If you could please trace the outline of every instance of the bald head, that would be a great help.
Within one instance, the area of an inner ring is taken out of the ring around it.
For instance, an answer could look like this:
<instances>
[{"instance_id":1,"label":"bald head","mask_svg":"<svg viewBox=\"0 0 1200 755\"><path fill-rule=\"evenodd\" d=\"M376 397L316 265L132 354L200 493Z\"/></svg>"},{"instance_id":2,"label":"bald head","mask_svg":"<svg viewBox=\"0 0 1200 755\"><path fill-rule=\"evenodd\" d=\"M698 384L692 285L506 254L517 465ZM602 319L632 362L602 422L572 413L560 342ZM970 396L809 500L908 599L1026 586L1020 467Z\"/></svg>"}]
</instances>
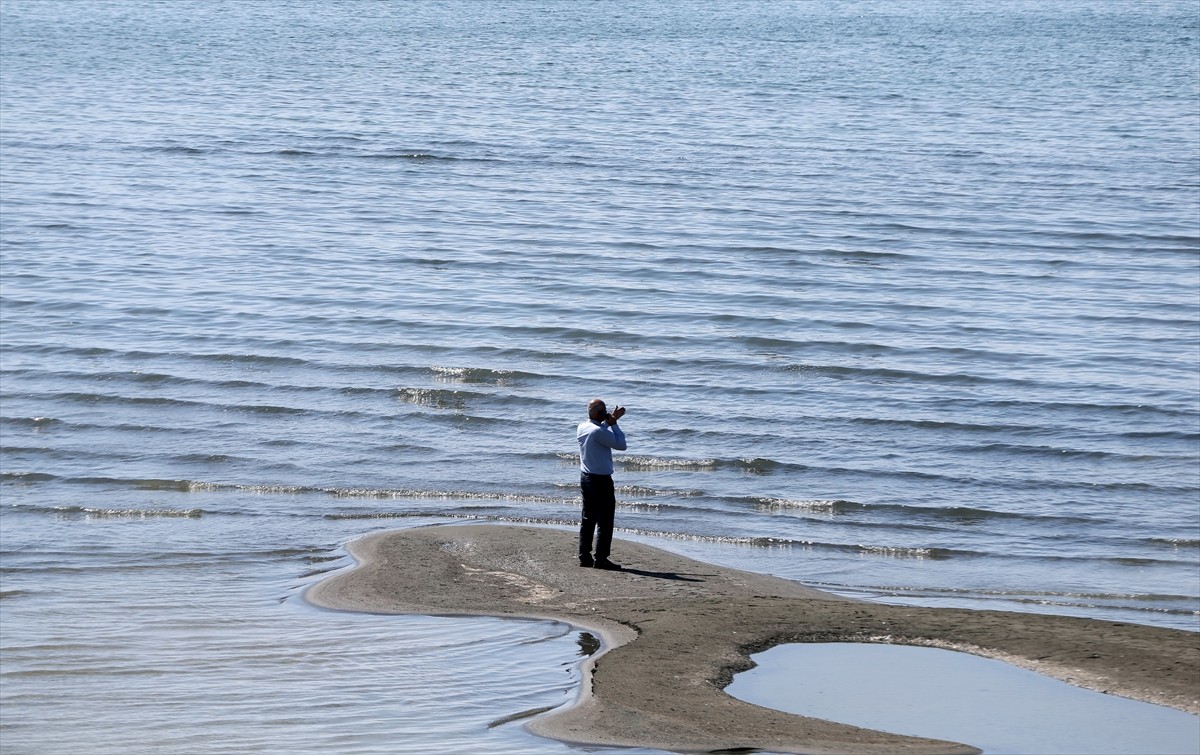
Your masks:
<instances>
[{"instance_id":1,"label":"bald head","mask_svg":"<svg viewBox=\"0 0 1200 755\"><path fill-rule=\"evenodd\" d=\"M588 417L598 421L603 420L607 417L607 410L605 402L598 398L593 398L588 404Z\"/></svg>"}]
</instances>

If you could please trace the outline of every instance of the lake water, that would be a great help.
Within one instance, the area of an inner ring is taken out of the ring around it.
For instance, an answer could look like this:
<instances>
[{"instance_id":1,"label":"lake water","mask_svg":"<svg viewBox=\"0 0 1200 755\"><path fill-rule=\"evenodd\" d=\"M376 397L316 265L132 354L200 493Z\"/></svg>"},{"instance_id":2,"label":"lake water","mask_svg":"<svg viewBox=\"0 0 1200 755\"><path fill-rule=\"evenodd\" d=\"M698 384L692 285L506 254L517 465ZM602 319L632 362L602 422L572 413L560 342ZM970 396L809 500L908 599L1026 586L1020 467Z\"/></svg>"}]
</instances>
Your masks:
<instances>
[{"instance_id":1,"label":"lake water","mask_svg":"<svg viewBox=\"0 0 1200 755\"><path fill-rule=\"evenodd\" d=\"M342 545L369 531L459 520L573 525L578 508L575 428L592 396L628 406L629 452L617 456L620 537L858 597L909 604L1049 612L1198 630L1200 616L1200 20L1193 2L838 2L298 1L0 0L0 451L2 747L15 752L576 752L498 719L575 698L582 638L557 623L357 616L317 610L302 601L302 588L349 561Z\"/></svg>"}]
</instances>

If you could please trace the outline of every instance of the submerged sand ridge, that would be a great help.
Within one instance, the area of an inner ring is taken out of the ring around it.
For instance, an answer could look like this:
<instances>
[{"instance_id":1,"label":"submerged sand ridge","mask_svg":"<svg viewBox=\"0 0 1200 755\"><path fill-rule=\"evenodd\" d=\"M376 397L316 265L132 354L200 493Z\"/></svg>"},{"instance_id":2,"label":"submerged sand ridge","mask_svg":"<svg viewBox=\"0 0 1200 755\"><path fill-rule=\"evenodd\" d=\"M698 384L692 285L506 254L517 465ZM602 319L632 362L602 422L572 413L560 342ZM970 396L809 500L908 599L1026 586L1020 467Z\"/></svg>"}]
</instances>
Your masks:
<instances>
[{"instance_id":1,"label":"submerged sand ridge","mask_svg":"<svg viewBox=\"0 0 1200 755\"><path fill-rule=\"evenodd\" d=\"M627 567L618 573L575 566L575 534L561 530L493 525L449 525L380 533L350 544L360 566L314 585L307 598L324 607L379 613L502 616L556 619L598 631L606 640L607 651L584 664L584 692L577 704L531 720L529 728L545 736L586 744L635 746L687 752L748 748L797 753L975 753L977 749L961 744L890 734L761 708L728 696L722 690L736 672L752 667L749 655L784 642L866 641L929 645L964 650L1025 666L1080 686L1200 713L1200 635L1184 631L1087 619L992 611L891 606L846 599L787 580L707 564L641 544L615 541L613 556Z\"/></svg>"}]
</instances>

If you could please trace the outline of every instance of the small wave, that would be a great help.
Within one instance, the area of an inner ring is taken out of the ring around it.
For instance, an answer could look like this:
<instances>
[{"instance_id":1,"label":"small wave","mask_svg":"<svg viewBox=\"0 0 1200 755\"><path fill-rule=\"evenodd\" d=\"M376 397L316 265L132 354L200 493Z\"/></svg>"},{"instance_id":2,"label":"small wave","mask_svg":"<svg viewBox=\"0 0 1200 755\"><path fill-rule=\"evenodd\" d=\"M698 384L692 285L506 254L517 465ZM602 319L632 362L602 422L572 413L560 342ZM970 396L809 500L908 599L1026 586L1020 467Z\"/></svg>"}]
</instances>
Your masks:
<instances>
[{"instance_id":1,"label":"small wave","mask_svg":"<svg viewBox=\"0 0 1200 755\"><path fill-rule=\"evenodd\" d=\"M192 386L224 389L228 388L239 389L245 388L264 389L285 388L289 390L303 390L298 386L273 384L242 379L207 379L192 377L184 377L167 373L134 370L90 373L59 372L49 373L51 376L90 380L119 381L141 384L181 386ZM38 373L39 377L47 373Z\"/></svg>"},{"instance_id":2,"label":"small wave","mask_svg":"<svg viewBox=\"0 0 1200 755\"><path fill-rule=\"evenodd\" d=\"M492 160L481 158L468 158L449 155L438 154L422 151L415 151L399 150L395 151L361 153L352 156L360 159L410 161L423 163L428 162L491 162Z\"/></svg>"},{"instance_id":3,"label":"small wave","mask_svg":"<svg viewBox=\"0 0 1200 755\"><path fill-rule=\"evenodd\" d=\"M422 518L501 522L508 523L544 525L577 528L579 523L574 519L562 519L542 517L508 516L501 514L468 513L460 512L414 512L392 511L390 512L368 512L337 514L327 514L323 518L331 520L407 519Z\"/></svg>"},{"instance_id":4,"label":"small wave","mask_svg":"<svg viewBox=\"0 0 1200 755\"><path fill-rule=\"evenodd\" d=\"M1078 523L1095 521L1088 518L1057 515L1042 515L1017 513L963 506L939 507L924 507L905 504L867 503L838 499L793 499L751 496L727 498L731 502L748 503L755 508L768 511L797 510L836 514L880 512L890 514L899 514L898 520L921 518L947 519L958 522L965 522L995 519L1025 520L1045 522L1063 522Z\"/></svg>"},{"instance_id":5,"label":"small wave","mask_svg":"<svg viewBox=\"0 0 1200 755\"><path fill-rule=\"evenodd\" d=\"M310 492L318 492L341 498L408 499L483 500L508 501L527 503L550 503L555 504L576 503L577 499L541 495L498 492L412 489L330 488L309 488Z\"/></svg>"},{"instance_id":6,"label":"small wave","mask_svg":"<svg viewBox=\"0 0 1200 755\"><path fill-rule=\"evenodd\" d=\"M632 500L618 500L617 507L622 510L641 512L651 512L658 513L670 510L684 512L690 512L694 511L690 507L663 503Z\"/></svg>"},{"instance_id":7,"label":"small wave","mask_svg":"<svg viewBox=\"0 0 1200 755\"><path fill-rule=\"evenodd\" d=\"M122 487L130 487L135 490L160 490L184 492L191 492L203 490L215 490L222 486L208 483L199 483L193 480L173 480L130 478L87 477L63 478L58 475L38 472L6 472L0 474L0 478L6 482L30 484L39 483L53 483L53 481L74 485L112 485Z\"/></svg>"},{"instance_id":8,"label":"small wave","mask_svg":"<svg viewBox=\"0 0 1200 755\"><path fill-rule=\"evenodd\" d=\"M761 474L781 471L818 472L824 475L943 482L970 487L983 488L989 487L987 481L967 474L954 474L881 466L877 468L861 468L837 466L812 466L798 463L773 461L750 464L748 460L715 460L714 466L727 468L745 465L745 471ZM1196 487L1189 485L1167 485L1132 481L1098 482L1091 478L1075 480L1058 478L1023 478L1004 481L1010 489L1039 490L1135 491L1159 494L1163 493L1196 496ZM968 514L977 510L966 507L951 507L945 510L960 512ZM1063 521L1096 521L1098 518L1071 517ZM917 511L930 510L919 507L910 507ZM1003 516L1002 512L989 512ZM1008 514L1015 517L1022 516L1018 514ZM1037 517L1044 520L1048 517Z\"/></svg>"},{"instance_id":9,"label":"small wave","mask_svg":"<svg viewBox=\"0 0 1200 755\"><path fill-rule=\"evenodd\" d=\"M693 459L681 459L646 457L620 457L614 461L628 469L651 471L657 469L686 470L692 471L731 470L749 474L765 474L786 468L805 469L803 465L787 463L760 457Z\"/></svg>"},{"instance_id":10,"label":"small wave","mask_svg":"<svg viewBox=\"0 0 1200 755\"><path fill-rule=\"evenodd\" d=\"M1195 326L1195 321L1189 318L1157 317L1146 315L1128 315L1124 316L1085 314L1074 314L1074 319L1092 323L1098 323L1111 327L1117 325L1130 325L1155 327L1163 330L1179 328L1192 330Z\"/></svg>"},{"instance_id":11,"label":"small wave","mask_svg":"<svg viewBox=\"0 0 1200 755\"><path fill-rule=\"evenodd\" d=\"M373 512L331 513L323 515L324 519L334 521L347 521L377 519L395 519L443 517L473 519L485 517L481 515L456 512L395 511L379 511Z\"/></svg>"},{"instance_id":12,"label":"small wave","mask_svg":"<svg viewBox=\"0 0 1200 755\"><path fill-rule=\"evenodd\" d=\"M843 500L805 499L798 500L766 497L753 497L749 499L757 509L765 511L798 510L833 513L849 510L858 510L864 508L863 504Z\"/></svg>"},{"instance_id":13,"label":"small wave","mask_svg":"<svg viewBox=\"0 0 1200 755\"><path fill-rule=\"evenodd\" d=\"M434 366L429 369L434 379L444 382L468 384L481 384L497 386L509 386L515 383L543 377L534 373L501 369L470 367L460 367Z\"/></svg>"},{"instance_id":14,"label":"small wave","mask_svg":"<svg viewBox=\"0 0 1200 755\"><path fill-rule=\"evenodd\" d=\"M897 469L888 467L872 468L859 468L836 466L816 466L761 457L689 459L641 456L614 457L614 463L624 470L645 472L666 471L686 471L705 472L719 470L730 470L749 475L765 475L792 472L818 472L828 475L864 476L875 478L929 481L943 481L977 487L981 482L975 477L909 469ZM1097 483L1091 480L1082 481L1031 479L1008 482L1011 486L1027 488L1084 489L1172 491L1176 489L1146 483L1128 482ZM578 454L557 454L562 460L578 460ZM973 510L968 508L954 508L957 512L968 514ZM1194 493L1194 488L1177 488L1178 492ZM911 507L918 511L924 511L918 507Z\"/></svg>"},{"instance_id":15,"label":"small wave","mask_svg":"<svg viewBox=\"0 0 1200 755\"><path fill-rule=\"evenodd\" d=\"M865 379L870 381L928 383L965 386L998 385L1027 386L1035 383L1032 381L1008 377L988 377L959 372L955 373L935 373L885 368L857 367L840 365L792 364L780 369L786 372L797 372L807 376L826 377L837 379Z\"/></svg>"},{"instance_id":16,"label":"small wave","mask_svg":"<svg viewBox=\"0 0 1200 755\"><path fill-rule=\"evenodd\" d=\"M332 389L339 394L349 396L391 396L395 389L377 387L363 386L345 386ZM319 387L315 390L322 390ZM288 386L289 390L293 387Z\"/></svg>"},{"instance_id":17,"label":"small wave","mask_svg":"<svg viewBox=\"0 0 1200 755\"><path fill-rule=\"evenodd\" d=\"M1050 457L1061 459L1103 460L1146 459L1151 457L1096 450L1078 449L1047 446L1038 446L998 442L978 445L962 445L950 446L945 449L954 453L971 454L1001 453L1005 454Z\"/></svg>"},{"instance_id":18,"label":"small wave","mask_svg":"<svg viewBox=\"0 0 1200 755\"><path fill-rule=\"evenodd\" d=\"M464 410L470 401L486 398L485 394L475 392L443 389L431 389L402 387L397 389L395 395L401 401L415 405L443 409Z\"/></svg>"},{"instance_id":19,"label":"small wave","mask_svg":"<svg viewBox=\"0 0 1200 755\"><path fill-rule=\"evenodd\" d=\"M693 471L709 471L717 468L721 463L715 459L677 459L637 456L625 456L614 459L623 469L634 471L672 470ZM574 459L578 460L578 455L574 455Z\"/></svg>"},{"instance_id":20,"label":"small wave","mask_svg":"<svg viewBox=\"0 0 1200 755\"><path fill-rule=\"evenodd\" d=\"M718 465L725 468L730 468L751 474L765 474L782 468L794 466L773 460L759 457L752 458L740 458L735 460L721 461Z\"/></svg>"},{"instance_id":21,"label":"small wave","mask_svg":"<svg viewBox=\"0 0 1200 755\"><path fill-rule=\"evenodd\" d=\"M186 518L193 519L202 517L206 512L200 508L181 509L167 508L151 509L94 507L73 505L52 506L38 505L20 507L22 511L40 513L48 513L63 516L72 516L77 515L93 518L136 518L140 519L157 518Z\"/></svg>"},{"instance_id":22,"label":"small wave","mask_svg":"<svg viewBox=\"0 0 1200 755\"><path fill-rule=\"evenodd\" d=\"M861 249L829 249L824 252L823 256L838 260L865 261L875 262L880 261L909 261L922 259L919 255L914 254Z\"/></svg>"},{"instance_id":23,"label":"small wave","mask_svg":"<svg viewBox=\"0 0 1200 755\"><path fill-rule=\"evenodd\" d=\"M760 536L711 535L617 527L618 531L639 535L660 538L766 548L785 548L823 550L830 550L895 558L918 559L947 559L955 557L973 557L986 555L975 551L943 548L836 543Z\"/></svg>"},{"instance_id":24,"label":"small wave","mask_svg":"<svg viewBox=\"0 0 1200 755\"><path fill-rule=\"evenodd\" d=\"M184 145L162 145L160 146L150 146L142 147L140 151L154 153L195 156L211 154L216 150L207 149Z\"/></svg>"},{"instance_id":25,"label":"small wave","mask_svg":"<svg viewBox=\"0 0 1200 755\"><path fill-rule=\"evenodd\" d=\"M1126 604L1110 605L1098 604L1087 602L1081 602L1057 600L1041 600L1018 598L1009 601L1019 604L1071 608L1082 608L1089 609L1100 608L1172 615L1200 616L1200 611L1193 609L1152 606L1124 605Z\"/></svg>"},{"instance_id":26,"label":"small wave","mask_svg":"<svg viewBox=\"0 0 1200 755\"><path fill-rule=\"evenodd\" d=\"M1180 549L1181 548L1200 548L1200 539L1184 538L1163 538L1154 537L1148 538L1144 541L1154 545L1163 546Z\"/></svg>"},{"instance_id":27,"label":"small wave","mask_svg":"<svg viewBox=\"0 0 1200 755\"><path fill-rule=\"evenodd\" d=\"M819 586L834 589L860 589L883 592L900 595L949 596L969 595L974 596L990 596L1002 598L1024 597L1043 598L1064 598L1080 600L1130 600L1158 602L1196 600L1195 596L1168 594L1121 593L1002 589L940 587L936 586L862 585L854 585L830 582L810 582L815 586Z\"/></svg>"},{"instance_id":28,"label":"small wave","mask_svg":"<svg viewBox=\"0 0 1200 755\"><path fill-rule=\"evenodd\" d=\"M1195 423L1195 410L1188 408L1174 408L1146 403L1142 404L1086 401L1037 401L1033 402L1023 399L948 398L940 403L947 410L959 406L975 410L984 407L1001 410L1036 408L1040 412L1061 412L1073 414L1081 413L1090 415L1096 413L1108 413L1141 419L1147 419L1155 416L1170 420L1184 420L1189 423ZM1015 426L1001 425L1001 429L1009 429ZM1019 425L1014 429L1021 429Z\"/></svg>"},{"instance_id":29,"label":"small wave","mask_svg":"<svg viewBox=\"0 0 1200 755\"><path fill-rule=\"evenodd\" d=\"M618 494L624 496L657 497L690 498L701 497L706 494L701 490L689 489L656 488L640 485L618 485L615 489ZM578 495L579 483L573 480L569 482L552 482L553 487L557 489L572 491Z\"/></svg>"},{"instance_id":30,"label":"small wave","mask_svg":"<svg viewBox=\"0 0 1200 755\"><path fill-rule=\"evenodd\" d=\"M162 407L174 406L179 407L190 407L203 406L202 402L164 397L121 396L119 395L73 391L50 394L44 394L38 397L49 399L85 403L99 403L119 405Z\"/></svg>"},{"instance_id":31,"label":"small wave","mask_svg":"<svg viewBox=\"0 0 1200 755\"><path fill-rule=\"evenodd\" d=\"M1178 559L1124 556L1090 555L1064 555L1052 554L1040 555L1032 554L1018 557L1025 560L1048 563L1062 562L1081 563L1090 562L1134 567L1161 566L1177 567L1186 565L1195 566L1194 560L1182 557Z\"/></svg>"},{"instance_id":32,"label":"small wave","mask_svg":"<svg viewBox=\"0 0 1200 755\"><path fill-rule=\"evenodd\" d=\"M493 162L487 158L463 157L441 154L420 150L403 150L367 151L338 149L318 151L296 148L285 148L256 154L268 156L291 157L308 157L330 159L372 160L423 163L446 162Z\"/></svg>"},{"instance_id":33,"label":"small wave","mask_svg":"<svg viewBox=\"0 0 1200 755\"><path fill-rule=\"evenodd\" d=\"M1033 426L1002 424L976 424L937 420L923 420L896 418L866 417L850 417L843 420L850 423L874 426L901 427L909 427L918 429L947 430L967 432L1030 431L1039 429Z\"/></svg>"},{"instance_id":34,"label":"small wave","mask_svg":"<svg viewBox=\"0 0 1200 755\"><path fill-rule=\"evenodd\" d=\"M184 463L204 463L208 464L229 463L240 461L238 457L222 454L190 453L188 454L182 454L172 457L173 460Z\"/></svg>"},{"instance_id":35,"label":"small wave","mask_svg":"<svg viewBox=\"0 0 1200 755\"><path fill-rule=\"evenodd\" d=\"M285 415L300 416L312 413L311 409L300 407L292 407L279 405L237 404L230 404L227 409L254 414Z\"/></svg>"},{"instance_id":36,"label":"small wave","mask_svg":"<svg viewBox=\"0 0 1200 755\"><path fill-rule=\"evenodd\" d=\"M1184 562L1174 560L1139 557L1124 556L1122 557L1106 557L1095 559L1119 565L1137 567L1159 565L1178 565Z\"/></svg>"},{"instance_id":37,"label":"small wave","mask_svg":"<svg viewBox=\"0 0 1200 755\"><path fill-rule=\"evenodd\" d=\"M256 552L252 555L270 558L288 558L296 556L303 556L305 561L316 563L338 560L345 557L341 555L313 555L313 548L278 548L269 550Z\"/></svg>"},{"instance_id":38,"label":"small wave","mask_svg":"<svg viewBox=\"0 0 1200 755\"><path fill-rule=\"evenodd\" d=\"M771 257L788 262L807 257L822 257L837 260L847 259L854 260L912 260L915 255L896 252L861 249L837 249L831 248L815 253L799 248L762 245L735 245L727 247L730 251L740 255L746 254L756 258ZM701 247L706 252L709 247Z\"/></svg>"},{"instance_id":39,"label":"small wave","mask_svg":"<svg viewBox=\"0 0 1200 755\"><path fill-rule=\"evenodd\" d=\"M1196 432L1169 430L1161 431L1133 431L1118 434L1116 437L1139 440L1179 440L1193 442L1200 441L1200 433Z\"/></svg>"},{"instance_id":40,"label":"small wave","mask_svg":"<svg viewBox=\"0 0 1200 755\"><path fill-rule=\"evenodd\" d=\"M216 490L226 486L218 484L182 479L132 478L97 477L75 477L63 478L50 475L46 475L48 481L57 480L69 484L111 486L144 490L160 491L193 492Z\"/></svg>"},{"instance_id":41,"label":"small wave","mask_svg":"<svg viewBox=\"0 0 1200 755\"><path fill-rule=\"evenodd\" d=\"M199 146L184 144L149 145L138 148L140 152L168 155L197 156L228 154L256 155L262 157L349 159L387 160L422 162L464 162L494 161L488 158L464 157L441 154L419 149L401 149L377 151L356 150L351 148L329 148L318 150L295 146L264 150L246 149L250 145L226 141L223 146Z\"/></svg>"},{"instance_id":42,"label":"small wave","mask_svg":"<svg viewBox=\"0 0 1200 755\"><path fill-rule=\"evenodd\" d=\"M197 353L186 355L190 359L227 364L235 364L285 366L310 366L310 362L304 359L292 357L258 354L216 352L212 353Z\"/></svg>"},{"instance_id":43,"label":"small wave","mask_svg":"<svg viewBox=\"0 0 1200 755\"><path fill-rule=\"evenodd\" d=\"M4 472L0 474L0 481L7 482L14 482L20 484L32 484L42 482L50 482L59 478L51 474L31 472Z\"/></svg>"},{"instance_id":44,"label":"small wave","mask_svg":"<svg viewBox=\"0 0 1200 755\"><path fill-rule=\"evenodd\" d=\"M825 547L835 547L846 550L853 550L870 555L921 560L930 559L946 559L958 556L979 556L983 554L977 552L954 549L923 547L891 546L879 545L858 545L851 548L821 544Z\"/></svg>"},{"instance_id":45,"label":"small wave","mask_svg":"<svg viewBox=\"0 0 1200 755\"><path fill-rule=\"evenodd\" d=\"M170 491L185 493L218 491L250 493L264 495L323 495L336 498L427 500L463 500L575 505L579 498L508 492L403 488L391 489L272 484L217 483L186 479L129 478L103 477L79 477L63 478L48 474L24 472L4 472L0 477L3 481L46 482L58 481L68 484L111 486L141 490Z\"/></svg>"},{"instance_id":46,"label":"small wave","mask_svg":"<svg viewBox=\"0 0 1200 755\"><path fill-rule=\"evenodd\" d=\"M616 491L620 494L628 496L643 496L656 497L660 496L683 497L694 497L702 495L701 491L689 490L661 489L637 485L622 485L616 487ZM573 483L568 484L564 484L564 487L579 487Z\"/></svg>"},{"instance_id":47,"label":"small wave","mask_svg":"<svg viewBox=\"0 0 1200 755\"><path fill-rule=\"evenodd\" d=\"M91 404L160 408L167 407L192 408L214 408L256 414L272 414L303 415L315 413L321 411L308 408L263 404L221 404L189 399L172 398L161 396L125 396L108 393L104 394L85 392L63 392L50 394L24 394L37 398Z\"/></svg>"},{"instance_id":48,"label":"small wave","mask_svg":"<svg viewBox=\"0 0 1200 755\"><path fill-rule=\"evenodd\" d=\"M101 347L66 346L53 344L30 344L21 347L20 351L41 354L50 354L67 356L90 357L122 356L145 355L145 352L127 352Z\"/></svg>"},{"instance_id":49,"label":"small wave","mask_svg":"<svg viewBox=\"0 0 1200 755\"><path fill-rule=\"evenodd\" d=\"M63 424L63 421L56 418L36 416L38 417L16 418L4 418L4 423L15 425L21 427L26 427L40 429Z\"/></svg>"},{"instance_id":50,"label":"small wave","mask_svg":"<svg viewBox=\"0 0 1200 755\"><path fill-rule=\"evenodd\" d=\"M1196 608L1178 607L1196 604L1196 596L1169 594L1158 594L1006 590L883 585L852 585L840 583L814 581L806 583L816 588L834 591L866 592L881 598L927 598L940 600L948 598L1050 607L1116 610L1175 615L1200 615ZM1171 603L1179 605L1175 606L1163 605Z\"/></svg>"},{"instance_id":51,"label":"small wave","mask_svg":"<svg viewBox=\"0 0 1200 755\"><path fill-rule=\"evenodd\" d=\"M188 492L215 490L222 486L211 483L182 479L135 479L131 480L108 478L80 478L69 480L73 482L93 482L129 484L138 489L145 490L158 490Z\"/></svg>"},{"instance_id":52,"label":"small wave","mask_svg":"<svg viewBox=\"0 0 1200 755\"><path fill-rule=\"evenodd\" d=\"M270 495L274 494L285 495L293 495L315 493L321 492L321 490L310 486L274 484L214 484L202 483L206 486L200 489L212 489L245 492L256 494Z\"/></svg>"}]
</instances>

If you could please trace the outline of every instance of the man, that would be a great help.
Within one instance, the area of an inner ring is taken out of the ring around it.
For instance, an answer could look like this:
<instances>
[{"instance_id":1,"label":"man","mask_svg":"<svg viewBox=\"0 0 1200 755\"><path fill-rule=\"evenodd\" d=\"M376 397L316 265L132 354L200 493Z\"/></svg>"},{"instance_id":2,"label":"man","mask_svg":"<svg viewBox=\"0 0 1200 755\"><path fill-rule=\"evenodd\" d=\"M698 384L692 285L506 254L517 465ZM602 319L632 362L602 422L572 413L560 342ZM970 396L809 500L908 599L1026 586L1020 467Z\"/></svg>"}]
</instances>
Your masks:
<instances>
[{"instance_id":1,"label":"man","mask_svg":"<svg viewBox=\"0 0 1200 755\"><path fill-rule=\"evenodd\" d=\"M621 566L609 560L615 513L615 494L612 476L613 471L612 450L623 450L627 448L625 435L616 423L627 411L618 405L611 414L601 399L594 399L588 403L588 419L577 427L577 440L580 446L581 486L583 501L579 545L579 566L610 570L620 570ZM593 532L598 529L594 559L592 553Z\"/></svg>"}]
</instances>

